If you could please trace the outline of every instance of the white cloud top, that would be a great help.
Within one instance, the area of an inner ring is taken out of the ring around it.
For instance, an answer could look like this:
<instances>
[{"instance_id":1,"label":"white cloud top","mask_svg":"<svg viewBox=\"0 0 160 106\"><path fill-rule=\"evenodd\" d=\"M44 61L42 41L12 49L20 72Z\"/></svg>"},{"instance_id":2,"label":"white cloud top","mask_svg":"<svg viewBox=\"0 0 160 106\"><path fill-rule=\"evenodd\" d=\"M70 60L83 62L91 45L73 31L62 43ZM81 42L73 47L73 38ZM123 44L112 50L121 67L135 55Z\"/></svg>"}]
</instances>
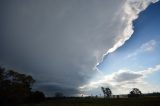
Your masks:
<instances>
[{"instance_id":1,"label":"white cloud top","mask_svg":"<svg viewBox=\"0 0 160 106\"><path fill-rule=\"evenodd\" d=\"M133 27L133 21L138 18L139 13L143 11L147 8L149 4L154 3L160 0L126 0L126 1L122 7L121 10L121 12L119 12L122 20L121 19L123 26L120 33L118 33L119 35L116 40L114 45L104 54L101 61L99 62L103 61L103 58L110 53L114 52L115 50L121 46L131 37L134 32ZM98 62L97 65L99 64Z\"/></svg>"},{"instance_id":2,"label":"white cloud top","mask_svg":"<svg viewBox=\"0 0 160 106\"><path fill-rule=\"evenodd\" d=\"M24 73L31 74L37 81L35 88L37 89L44 90L45 93L51 95L53 91L61 90L66 95L78 93L77 90L78 87L85 84L96 75L101 75L100 70L98 71L96 65L99 64L108 53L111 53L121 46L130 38L133 33L133 21L138 18L138 14L142 11L146 9L148 5L157 1L158 0L16 0L12 1L0 0L0 7L3 12L0 12L0 16L2 16L0 20L2 31L0 31L0 50L4 51L0 53L0 64L5 65L7 64L8 67L12 67L18 70L23 70ZM119 78L119 76L129 75L133 73L118 72L114 79L112 74L107 76L99 82L103 82L103 80L115 80ZM140 77L140 74L134 73L134 78ZM95 82L91 82L95 87L98 82L99 81ZM114 81L111 85L118 85ZM122 80L124 82L122 78L118 80Z\"/></svg>"}]
</instances>

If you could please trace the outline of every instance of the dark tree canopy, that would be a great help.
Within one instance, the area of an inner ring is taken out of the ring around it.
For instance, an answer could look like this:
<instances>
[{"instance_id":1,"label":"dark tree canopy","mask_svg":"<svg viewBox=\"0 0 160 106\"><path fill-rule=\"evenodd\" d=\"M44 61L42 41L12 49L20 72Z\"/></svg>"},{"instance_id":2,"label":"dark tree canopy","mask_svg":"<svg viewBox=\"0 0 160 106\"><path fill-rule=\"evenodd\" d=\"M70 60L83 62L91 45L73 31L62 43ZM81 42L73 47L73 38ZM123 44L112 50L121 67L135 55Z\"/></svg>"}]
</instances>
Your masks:
<instances>
[{"instance_id":1,"label":"dark tree canopy","mask_svg":"<svg viewBox=\"0 0 160 106\"><path fill-rule=\"evenodd\" d=\"M32 77L33 76L22 74L21 74L13 70L7 70L1 67L0 68L0 102L3 101L8 100L6 101L13 102L20 102L26 98L29 97L29 96L31 92L31 88L35 81Z\"/></svg>"},{"instance_id":2,"label":"dark tree canopy","mask_svg":"<svg viewBox=\"0 0 160 106\"><path fill-rule=\"evenodd\" d=\"M104 95L104 97L111 97L112 93L113 92L109 89L111 88L107 88L101 87L102 91Z\"/></svg>"},{"instance_id":3,"label":"dark tree canopy","mask_svg":"<svg viewBox=\"0 0 160 106\"><path fill-rule=\"evenodd\" d=\"M137 88L133 88L132 91L131 90L129 96L132 97L137 97L142 95L141 91Z\"/></svg>"}]
</instances>

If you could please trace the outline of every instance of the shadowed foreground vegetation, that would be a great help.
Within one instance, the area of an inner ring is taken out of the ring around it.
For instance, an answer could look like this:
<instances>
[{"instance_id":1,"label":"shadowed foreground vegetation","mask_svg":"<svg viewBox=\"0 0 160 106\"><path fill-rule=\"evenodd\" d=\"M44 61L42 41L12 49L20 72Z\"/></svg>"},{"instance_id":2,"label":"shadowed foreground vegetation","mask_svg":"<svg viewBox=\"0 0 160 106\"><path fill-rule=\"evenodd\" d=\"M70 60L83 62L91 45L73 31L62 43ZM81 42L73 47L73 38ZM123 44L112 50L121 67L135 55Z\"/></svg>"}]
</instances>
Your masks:
<instances>
[{"instance_id":1,"label":"shadowed foreground vegetation","mask_svg":"<svg viewBox=\"0 0 160 106\"><path fill-rule=\"evenodd\" d=\"M98 98L98 96L92 97L94 96L84 97L66 97L60 92L55 93L55 97L46 98L43 92L39 91L33 91L32 89L32 85L33 85L35 81L32 77L32 76L19 73L13 70L7 70L4 68L0 67L0 106L160 106L160 93L158 92L147 94L142 94L140 90L137 88L133 88L131 92L127 95L125 95L125 98L120 96L121 95L112 95L112 92L110 88L106 88L102 87L102 91L104 95L104 97Z\"/></svg>"},{"instance_id":2,"label":"shadowed foreground vegetation","mask_svg":"<svg viewBox=\"0 0 160 106\"><path fill-rule=\"evenodd\" d=\"M45 95L40 91L32 91L32 85L33 85L35 81L32 77L33 76L22 74L13 70L7 70L4 68L0 67L0 106L16 106L17 104L28 103L34 102L36 103L45 100Z\"/></svg>"},{"instance_id":3,"label":"shadowed foreground vegetation","mask_svg":"<svg viewBox=\"0 0 160 106\"><path fill-rule=\"evenodd\" d=\"M32 104L32 106L160 106L160 97L145 97L141 98L126 98L112 99L96 98L69 98L57 99L47 100L44 102L43 102L36 104ZM31 106L29 105L23 105L26 106Z\"/></svg>"}]
</instances>

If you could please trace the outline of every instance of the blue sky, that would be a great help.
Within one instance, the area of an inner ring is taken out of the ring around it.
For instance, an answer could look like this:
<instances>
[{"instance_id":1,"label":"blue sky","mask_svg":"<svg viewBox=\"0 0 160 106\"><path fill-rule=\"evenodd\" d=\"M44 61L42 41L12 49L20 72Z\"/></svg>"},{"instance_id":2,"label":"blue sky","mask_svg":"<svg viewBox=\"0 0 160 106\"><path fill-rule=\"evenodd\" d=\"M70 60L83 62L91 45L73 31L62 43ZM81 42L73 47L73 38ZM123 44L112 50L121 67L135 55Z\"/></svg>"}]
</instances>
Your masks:
<instances>
[{"instance_id":1,"label":"blue sky","mask_svg":"<svg viewBox=\"0 0 160 106\"><path fill-rule=\"evenodd\" d=\"M114 94L127 93L131 90L132 87L138 87L144 92L157 90L159 89L152 89L152 85L160 86L159 80L160 60L159 62L160 46L160 33L159 29L160 21L160 14L158 13L160 9L160 3L155 3L159 0L33 0L13 0L9 1L5 0L0 0L0 51L0 66L13 69L21 73L32 75L36 82L33 88L44 92L48 96L53 96L55 92L61 92L68 96L72 96L84 94L84 95L97 94L101 93L101 86L110 87Z\"/></svg>"},{"instance_id":2,"label":"blue sky","mask_svg":"<svg viewBox=\"0 0 160 106\"><path fill-rule=\"evenodd\" d=\"M131 37L123 44L114 51L110 52L107 52L103 59L97 66L97 67L101 73L101 76L96 77L92 79L89 83L81 87L84 88L90 87L93 89L89 89L90 93L97 93L98 89L102 86L111 88L113 92L113 94L127 94L131 89L136 87L140 89L143 93L153 92L157 92L160 91L160 82L159 84L160 76L160 54L160 29L159 31L160 25L160 15L158 10L160 10L160 2L154 4L152 4L145 10L140 13L138 18L137 19L133 21L133 32ZM131 32L131 29L130 31L127 32Z\"/></svg>"},{"instance_id":3,"label":"blue sky","mask_svg":"<svg viewBox=\"0 0 160 106\"><path fill-rule=\"evenodd\" d=\"M159 12L160 8L160 2L150 6L145 11L141 12L138 19L134 21L134 32L132 36L124 45L119 48L114 52L106 56L101 64L97 66L102 72L106 74L110 74L118 70L124 69L126 70L139 71L144 70L148 68L153 67L156 65L160 64L160 16ZM155 85L156 84L160 85L160 71L158 71L153 73L144 80L148 81L151 84Z\"/></svg>"}]
</instances>

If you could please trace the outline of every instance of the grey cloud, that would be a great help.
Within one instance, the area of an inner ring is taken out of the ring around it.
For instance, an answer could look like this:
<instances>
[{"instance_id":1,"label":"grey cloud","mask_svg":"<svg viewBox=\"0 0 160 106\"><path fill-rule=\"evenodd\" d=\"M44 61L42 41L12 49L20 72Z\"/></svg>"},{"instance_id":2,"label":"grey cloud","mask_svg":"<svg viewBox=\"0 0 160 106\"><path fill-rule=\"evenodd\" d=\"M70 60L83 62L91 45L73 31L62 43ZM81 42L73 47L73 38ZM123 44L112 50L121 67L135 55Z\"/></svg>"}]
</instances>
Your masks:
<instances>
[{"instance_id":1,"label":"grey cloud","mask_svg":"<svg viewBox=\"0 0 160 106\"><path fill-rule=\"evenodd\" d=\"M118 71L108 75L102 75L101 78L95 80L88 83L84 85L79 88L82 91L88 91L84 93L87 93L89 90L90 92L95 90L100 89L101 85L102 86L110 87L113 91L113 92L117 94L122 93L128 93L130 89L135 88L135 87L139 88L144 92L149 92L146 90L150 89L154 90L155 89L157 90L156 86L155 88L153 88L153 85L148 84L146 80L145 82L145 78L146 78L151 74L155 72L160 71L160 66L159 64L155 66L144 70L137 71L121 70ZM158 87L160 86L157 86L157 88Z\"/></svg>"},{"instance_id":2,"label":"grey cloud","mask_svg":"<svg viewBox=\"0 0 160 106\"><path fill-rule=\"evenodd\" d=\"M16 69L23 73L30 74L37 80L37 84L44 83L58 83L58 85L54 85L53 90L49 90L50 93L54 91L55 86L60 87L63 92L70 92L66 88L76 89L85 83L96 74L99 72L93 69L97 62L97 57L99 57L108 49L114 44L115 37L117 36L117 32L115 30L119 30L120 26L116 26L119 24L118 17L116 19L116 11L120 8L124 1L115 0L113 1L99 0L101 1L93 0L52 0L33 0L16 0L12 1L0 0L1 14L1 18L0 22L2 23L0 26L1 29L0 40L1 43L0 48L3 52L0 53L0 63L8 67ZM43 84L40 86L42 87L34 85L36 89L44 90L46 93L46 89L42 89ZM52 86L52 84L46 87ZM114 28L114 30L110 30Z\"/></svg>"},{"instance_id":3,"label":"grey cloud","mask_svg":"<svg viewBox=\"0 0 160 106\"><path fill-rule=\"evenodd\" d=\"M46 83L56 83L59 85L53 85L55 86L50 88L60 87L63 92L70 92L64 88L79 89L77 88L87 82L99 72L95 69L94 69L97 63L105 52L113 47L119 37L121 40L122 32L126 29L127 21L122 20L122 16L126 16L124 11L122 11L124 5L126 1L124 0L84 0L33 0L10 0L12 1L1 0L0 3L0 46L0 64L4 65L8 67L16 69L27 74L31 74L37 81L37 84ZM43 87L38 86L34 88L46 91ZM55 90L49 90L52 92Z\"/></svg>"},{"instance_id":4,"label":"grey cloud","mask_svg":"<svg viewBox=\"0 0 160 106\"><path fill-rule=\"evenodd\" d=\"M62 96L77 96L79 95L76 95L81 93L77 88L73 87L65 87L61 85L53 84L40 84L36 85L37 86L33 89L39 89L43 90L46 95L46 96L51 97L55 95L55 93L60 92L64 95Z\"/></svg>"},{"instance_id":5,"label":"grey cloud","mask_svg":"<svg viewBox=\"0 0 160 106\"><path fill-rule=\"evenodd\" d=\"M128 81L132 80L132 81L137 79L143 77L143 75L139 73L131 72L126 72L128 71L124 72L116 74L114 74L116 75L112 78L118 82Z\"/></svg>"}]
</instances>

